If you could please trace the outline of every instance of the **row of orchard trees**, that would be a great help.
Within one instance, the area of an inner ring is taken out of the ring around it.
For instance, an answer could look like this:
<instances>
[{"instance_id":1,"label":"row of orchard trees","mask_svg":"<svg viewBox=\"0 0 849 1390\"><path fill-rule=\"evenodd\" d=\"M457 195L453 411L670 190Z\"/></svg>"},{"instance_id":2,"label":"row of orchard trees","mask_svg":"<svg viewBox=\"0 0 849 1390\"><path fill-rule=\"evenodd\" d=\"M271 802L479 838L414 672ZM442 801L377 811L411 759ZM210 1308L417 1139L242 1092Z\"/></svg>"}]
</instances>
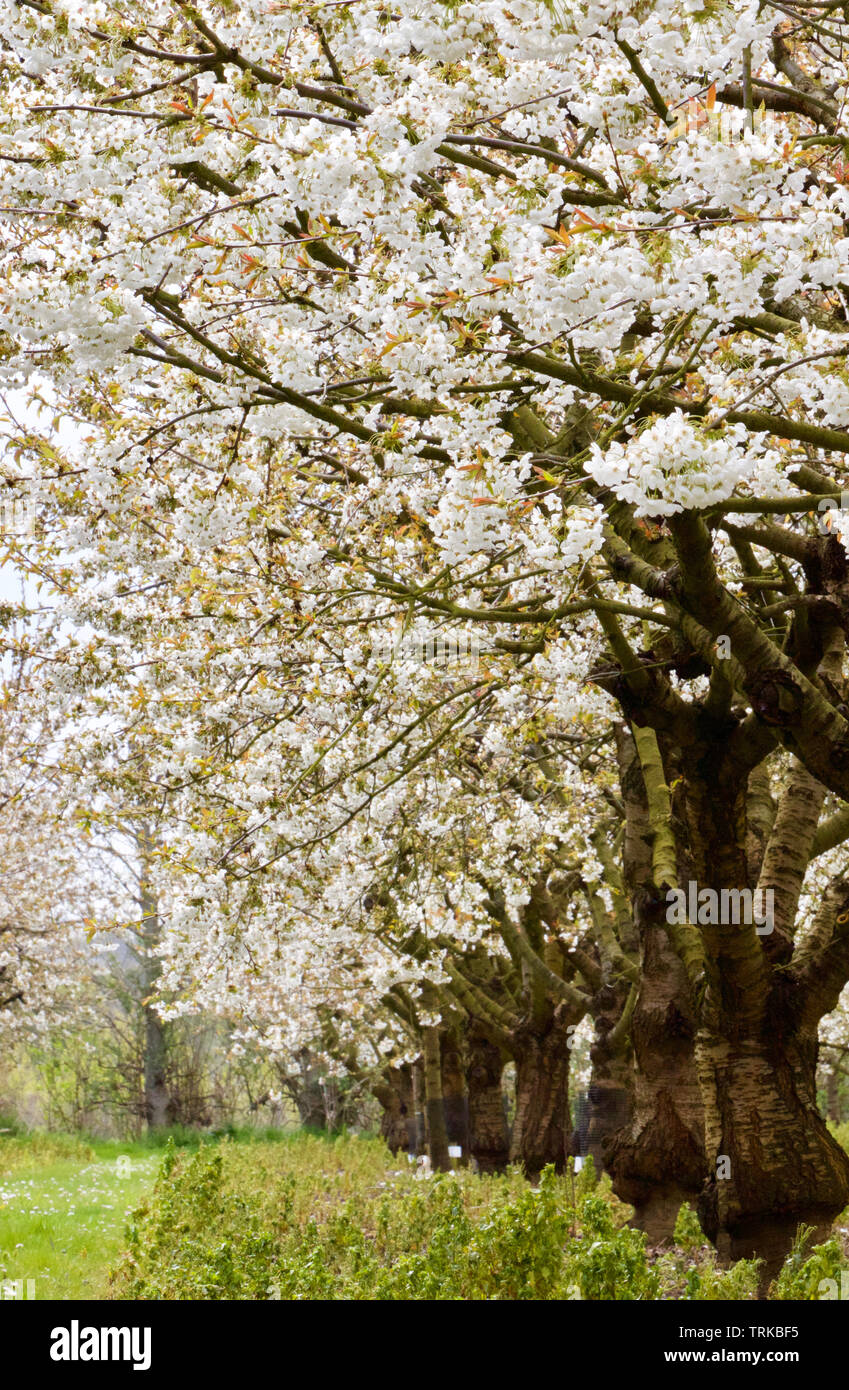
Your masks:
<instances>
[{"instance_id":1,"label":"row of orchard trees","mask_svg":"<svg viewBox=\"0 0 849 1390\"><path fill-rule=\"evenodd\" d=\"M40 667L39 699L72 727L73 794L97 804L106 778L163 826L156 859L169 903L160 980L167 1013L213 1008L284 1061L308 1051L376 1084L392 1115L420 1058L433 1154L441 1160L463 1069L475 1151L504 1161L496 1076L507 1057L516 1065L517 1111L508 1149L532 1172L565 1158L570 1041L583 1017L593 1022L594 1139L619 1191L654 1235L667 1231L682 1195L696 1198L704 1230L727 1255L761 1254L771 1271L803 1220L821 1231L849 1201L849 1161L816 1110L817 1034L849 978L849 892L842 848L849 829L849 569L839 513L847 478L849 213L839 120L847 81L842 10L740 0L684 20L675 3L393 0L374 4L15 0L0 21L4 380L28 388L43 425L18 428L8 492L36 499L38 524L14 544L16 562L40 574L51 600L23 644ZM775 904L771 920L700 907L758 889ZM61 416L76 423L71 444L50 425Z\"/></svg>"}]
</instances>

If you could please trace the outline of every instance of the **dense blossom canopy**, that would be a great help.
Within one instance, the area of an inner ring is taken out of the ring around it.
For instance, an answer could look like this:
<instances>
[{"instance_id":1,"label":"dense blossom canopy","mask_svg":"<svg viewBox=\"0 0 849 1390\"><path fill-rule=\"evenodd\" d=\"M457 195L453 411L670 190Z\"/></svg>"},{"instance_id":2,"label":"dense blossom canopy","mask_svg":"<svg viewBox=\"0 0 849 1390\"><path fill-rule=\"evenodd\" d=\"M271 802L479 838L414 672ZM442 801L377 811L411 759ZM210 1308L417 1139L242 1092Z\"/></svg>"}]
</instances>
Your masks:
<instances>
[{"instance_id":1,"label":"dense blossom canopy","mask_svg":"<svg viewBox=\"0 0 849 1390\"><path fill-rule=\"evenodd\" d=\"M38 499L39 525L11 548L49 590L51 614L27 629L43 664L43 694L73 722L75 794L123 779L137 798L140 749L175 894L164 978L173 1007L229 1007L284 1051L332 1026L354 1039L360 1020L399 1057L409 1048L412 999L426 1022L457 958L481 948L506 962L533 883L580 872L583 898L545 923L566 951L621 903L612 869L597 858L617 801L611 723L634 713L661 734L688 729L696 712L737 719L737 746L794 753L836 798L849 795L849 719L840 684L815 675L796 616L843 610L839 511L849 442L847 190L838 115L848 85L835 12L799 30L787 5L400 0L391 3L19 0L1 18L0 380L32 396L5 464L10 492ZM811 546L823 542L832 570L809 594ZM449 636L464 658L436 663L426 653ZM59 417L77 422L71 444L55 433Z\"/></svg>"}]
</instances>

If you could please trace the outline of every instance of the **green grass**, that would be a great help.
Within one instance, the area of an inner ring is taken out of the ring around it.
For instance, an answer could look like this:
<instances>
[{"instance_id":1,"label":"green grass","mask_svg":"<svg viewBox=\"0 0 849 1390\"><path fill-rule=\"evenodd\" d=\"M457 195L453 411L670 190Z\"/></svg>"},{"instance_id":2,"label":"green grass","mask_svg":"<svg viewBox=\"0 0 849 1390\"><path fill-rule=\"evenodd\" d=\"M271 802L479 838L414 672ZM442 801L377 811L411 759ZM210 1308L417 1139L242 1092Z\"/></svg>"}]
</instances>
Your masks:
<instances>
[{"instance_id":1,"label":"green grass","mask_svg":"<svg viewBox=\"0 0 849 1390\"><path fill-rule=\"evenodd\" d=\"M279 1142L292 1132L269 1129L256 1130L232 1128L209 1135L178 1127L134 1141L108 1140L57 1133L26 1132L5 1119L0 1124L0 1282L23 1280L26 1297L29 1279L34 1281L35 1300L98 1299L110 1296L109 1274L126 1244L124 1236L127 1217L152 1187L169 1137L179 1150L194 1152L225 1137L240 1148Z\"/></svg>"},{"instance_id":2,"label":"green grass","mask_svg":"<svg viewBox=\"0 0 849 1390\"><path fill-rule=\"evenodd\" d=\"M514 1168L501 1178L464 1172L431 1178L390 1154L379 1139L286 1131L231 1130L214 1136L176 1130L135 1143L47 1133L0 1132L0 1280L33 1280L35 1299L450 1299L751 1299L755 1293L758 1272L750 1261L722 1270L701 1234L693 1212L682 1208L674 1244L664 1251L648 1250L643 1236L625 1226L631 1210L614 1198L607 1177L596 1184L588 1167L577 1180L548 1174L537 1191ZM785 1299L817 1299L824 1279L836 1279L849 1265L848 1210L829 1241L815 1248L801 1235L774 1291Z\"/></svg>"},{"instance_id":3,"label":"green grass","mask_svg":"<svg viewBox=\"0 0 849 1390\"><path fill-rule=\"evenodd\" d=\"M536 1189L514 1168L503 1176L478 1176L466 1170L430 1178L389 1153L379 1140L346 1136L333 1140L301 1132L283 1143L246 1145L228 1141L195 1153L167 1152L155 1187L129 1221L127 1249L114 1275L113 1296L129 1299L178 1300L411 1300L630 1299L754 1297L757 1272L753 1262L739 1261L732 1271L719 1270L713 1251L679 1248L652 1262L644 1236L624 1225L631 1210L614 1197L606 1178L596 1185L588 1165L577 1180L548 1171Z\"/></svg>"},{"instance_id":4,"label":"green grass","mask_svg":"<svg viewBox=\"0 0 849 1390\"><path fill-rule=\"evenodd\" d=\"M161 1155L145 1145L89 1142L62 1135L36 1135L26 1137L0 1138L0 1280L33 1280L35 1299L98 1299L107 1295L108 1274L121 1249L127 1211L136 1205L155 1179Z\"/></svg>"}]
</instances>

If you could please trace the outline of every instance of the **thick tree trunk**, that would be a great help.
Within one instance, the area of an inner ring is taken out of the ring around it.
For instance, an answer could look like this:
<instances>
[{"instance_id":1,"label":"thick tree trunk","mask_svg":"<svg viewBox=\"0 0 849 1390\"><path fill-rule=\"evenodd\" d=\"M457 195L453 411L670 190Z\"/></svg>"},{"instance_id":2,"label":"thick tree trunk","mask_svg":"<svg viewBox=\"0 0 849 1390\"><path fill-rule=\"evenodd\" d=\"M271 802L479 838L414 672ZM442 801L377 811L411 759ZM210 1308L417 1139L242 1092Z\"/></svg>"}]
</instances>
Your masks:
<instances>
[{"instance_id":1,"label":"thick tree trunk","mask_svg":"<svg viewBox=\"0 0 849 1390\"><path fill-rule=\"evenodd\" d=\"M788 1035L789 1020L781 1003L774 1000L759 1038L737 1038L729 1031L700 1034L697 1049L699 1071L706 1102L706 1134L710 1176L698 1208L703 1227L723 1258L731 1260L755 1257L763 1258L762 1292L779 1271L801 1223L814 1227L814 1241L824 1241L836 1216L849 1203L849 1158L832 1137L817 1109L815 1090L816 1039Z\"/></svg>"},{"instance_id":2,"label":"thick tree trunk","mask_svg":"<svg viewBox=\"0 0 849 1390\"><path fill-rule=\"evenodd\" d=\"M299 1085L296 1102L300 1123L305 1128L323 1130L326 1126L326 1117L323 1093L314 1074L308 1074Z\"/></svg>"},{"instance_id":3,"label":"thick tree trunk","mask_svg":"<svg viewBox=\"0 0 849 1390\"><path fill-rule=\"evenodd\" d=\"M818 1012L813 1008L793 941L798 900L823 799L823 788L805 769L794 763L787 779L763 859L757 888L773 897L771 915L763 899L758 913L698 912L698 928L704 950L703 983L696 985L698 1023L695 1056L704 1110L706 1185L698 1205L701 1224L723 1258L761 1257L763 1294L791 1248L799 1223L810 1225L820 1240L849 1199L849 1159L829 1134L817 1109L815 1085ZM715 903L723 891L747 887L746 782L734 768L723 767L723 747L714 746L685 769L678 796L681 822L686 823L689 877L698 890L710 889Z\"/></svg>"},{"instance_id":4,"label":"thick tree trunk","mask_svg":"<svg viewBox=\"0 0 849 1390\"><path fill-rule=\"evenodd\" d=\"M695 1026L687 972L669 940L665 917L666 902L653 887L652 835L645 784L639 756L631 733L620 725L616 731L621 790L626 810L623 869L641 949L641 981L630 1029L634 1058L632 1119L625 1129L607 1135L603 1156L617 1195L635 1207L634 1225L646 1231L653 1244L671 1238L681 1202L698 1199L706 1176L703 1109L693 1048Z\"/></svg>"},{"instance_id":5,"label":"thick tree trunk","mask_svg":"<svg viewBox=\"0 0 849 1390\"><path fill-rule=\"evenodd\" d=\"M553 1164L557 1172L564 1171L571 1138L571 1125L569 1107L569 1078L571 1058L569 1025L575 1023L577 1017L562 1003L553 1013L546 1028L525 1026L515 1037L516 1087L516 1112L510 1146L510 1161L521 1164L530 1179L536 1179L546 1165Z\"/></svg>"},{"instance_id":6,"label":"thick tree trunk","mask_svg":"<svg viewBox=\"0 0 849 1390\"><path fill-rule=\"evenodd\" d=\"M696 1061L704 1106L707 1182L698 1207L703 1228L724 1259L763 1258L761 1294L779 1271L801 1222L814 1228L815 1239L824 1239L833 1220L849 1201L849 1158L829 1134L816 1106L817 1017L806 1006L792 941L799 896L824 795L822 786L802 767L792 765L763 859L758 888L774 895L774 909L769 922L761 910L760 935L752 921L708 921L699 925L707 956L704 988L699 999ZM730 776L704 774L721 766L719 750L713 760L700 763L701 778L689 770L683 782L683 806L688 828L693 879L716 892L746 886L746 789Z\"/></svg>"},{"instance_id":7,"label":"thick tree trunk","mask_svg":"<svg viewBox=\"0 0 849 1390\"><path fill-rule=\"evenodd\" d=\"M629 1046L606 1056L602 1047L592 1047L591 1052L592 1071L588 1096L589 1106L589 1122L586 1141L587 1152L592 1157L597 1175L608 1169L610 1152L617 1136L626 1131L633 1118L635 1073L633 1055Z\"/></svg>"},{"instance_id":8,"label":"thick tree trunk","mask_svg":"<svg viewBox=\"0 0 849 1390\"><path fill-rule=\"evenodd\" d=\"M427 1146L427 1129L425 1111L425 1081L423 1060L420 1056L411 1064L411 1073L413 1104L413 1117L410 1129L410 1152L420 1155L425 1153Z\"/></svg>"},{"instance_id":9,"label":"thick tree trunk","mask_svg":"<svg viewBox=\"0 0 849 1390\"><path fill-rule=\"evenodd\" d=\"M433 1171L446 1171L451 1167L448 1152L448 1139L443 1102L439 1030L433 1027L422 1028L422 1046L424 1070L426 1126L427 1132L427 1149Z\"/></svg>"},{"instance_id":10,"label":"thick tree trunk","mask_svg":"<svg viewBox=\"0 0 849 1390\"><path fill-rule=\"evenodd\" d=\"M504 1172L509 1160L509 1135L505 1099L502 1089L502 1076L505 1060L500 1048L482 1035L472 1030L467 1038L467 1057L466 1076L469 1110L469 1141L471 1154L482 1173Z\"/></svg>"},{"instance_id":11,"label":"thick tree trunk","mask_svg":"<svg viewBox=\"0 0 849 1390\"><path fill-rule=\"evenodd\" d=\"M300 1074L290 1078L300 1122L303 1127L320 1130L327 1128L327 1118L324 1093L321 1084L321 1072L312 1053L303 1048L298 1057L300 1068Z\"/></svg>"},{"instance_id":12,"label":"thick tree trunk","mask_svg":"<svg viewBox=\"0 0 849 1390\"><path fill-rule=\"evenodd\" d=\"M415 1126L411 1070L407 1063L400 1067L389 1067L380 1082L375 1084L374 1093L383 1110L380 1126L381 1135L393 1153L408 1151L415 1152Z\"/></svg>"},{"instance_id":13,"label":"thick tree trunk","mask_svg":"<svg viewBox=\"0 0 849 1390\"><path fill-rule=\"evenodd\" d=\"M831 1138L815 1106L816 1022L836 1001L847 976L847 932L839 930L849 915L844 887L835 920L817 913L809 937L793 940L799 899L824 799L818 775L831 787L820 744L789 696L783 668L766 668L766 644L751 643L748 669L725 681L714 668L710 695L672 716L666 690L659 700L651 678L622 683L616 693L633 718L645 786L640 793L633 765L623 780L628 888L658 898L643 935L645 971L634 1019L633 1038L638 1069L634 1124L613 1155L614 1189L637 1206L639 1220L653 1232L671 1222L679 1195L691 1193L703 1172L705 1185L698 1205L703 1227L724 1257L757 1256L765 1261L761 1293L780 1266L802 1221L821 1238L849 1199L849 1158ZM738 613L720 597L712 572L709 537L690 516L670 519L682 574L682 601L717 636L731 631ZM792 634L811 676L837 654L837 667L822 679L840 680L846 628L833 618L802 623ZM768 780L754 770L770 753L777 728L806 764L792 763L773 822ZM833 577L845 588L847 559L841 550L838 569L829 574L813 553L806 571L809 583L827 593ZM687 914L664 919L663 906L671 888L687 893ZM770 902L740 910L740 895L758 888L775 898ZM741 684L758 721L746 716L735 698L734 682ZM639 808L647 789L648 818ZM639 839L651 849L640 855Z\"/></svg>"},{"instance_id":14,"label":"thick tree trunk","mask_svg":"<svg viewBox=\"0 0 849 1390\"><path fill-rule=\"evenodd\" d=\"M588 1123L584 1149L592 1158L597 1175L608 1166L608 1155L616 1137L628 1128L633 1118L635 1071L631 1034L631 1019L628 1013L631 1001L631 988L626 980L619 980L614 984L606 984L595 994L591 1008L594 1021L595 1034L590 1050L591 1076L588 1097Z\"/></svg>"},{"instance_id":15,"label":"thick tree trunk","mask_svg":"<svg viewBox=\"0 0 849 1390\"><path fill-rule=\"evenodd\" d=\"M455 1029L441 1033L440 1045L443 1107L448 1143L453 1146L459 1146L462 1151L462 1161L467 1163L469 1154L469 1111L462 1052L462 1046L459 1034Z\"/></svg>"},{"instance_id":16,"label":"thick tree trunk","mask_svg":"<svg viewBox=\"0 0 849 1390\"><path fill-rule=\"evenodd\" d=\"M636 1067L634 1075L633 1116L629 1127L607 1139L607 1165L616 1195L635 1206L634 1225L647 1232L651 1244L670 1239L681 1203L698 1199L705 1181L704 1115L693 1048L694 1024L683 966L671 946L664 926L657 921L660 905L648 902L642 914L643 976L631 1026Z\"/></svg>"}]
</instances>

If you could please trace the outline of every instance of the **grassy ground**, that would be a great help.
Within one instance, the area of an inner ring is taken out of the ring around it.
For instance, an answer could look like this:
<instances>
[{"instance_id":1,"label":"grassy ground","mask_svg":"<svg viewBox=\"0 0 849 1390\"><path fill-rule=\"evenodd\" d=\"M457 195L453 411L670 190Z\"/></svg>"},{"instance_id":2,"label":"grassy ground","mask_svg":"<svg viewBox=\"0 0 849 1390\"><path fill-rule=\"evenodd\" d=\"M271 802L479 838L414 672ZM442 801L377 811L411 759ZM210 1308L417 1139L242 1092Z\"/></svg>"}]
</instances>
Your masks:
<instances>
[{"instance_id":1,"label":"grassy ground","mask_svg":"<svg viewBox=\"0 0 849 1390\"><path fill-rule=\"evenodd\" d=\"M145 1143L87 1141L73 1136L0 1134L0 1281L32 1281L35 1299L450 1299L733 1299L754 1297L758 1273L750 1261L722 1270L702 1237L693 1213L683 1207L673 1247L653 1251L625 1224L630 1211L611 1194L607 1180L547 1176L537 1191L515 1170L502 1177L479 1177L467 1171L433 1178L388 1153L380 1140L271 1132L244 1132L206 1141L185 1133ZM795 1299L822 1298L821 1283L849 1267L849 1210L827 1244L815 1250L803 1243L788 1263L773 1296Z\"/></svg>"},{"instance_id":2,"label":"grassy ground","mask_svg":"<svg viewBox=\"0 0 849 1390\"><path fill-rule=\"evenodd\" d=\"M246 1145L228 1142L193 1154L168 1153L154 1189L130 1224L127 1247L112 1285L114 1296L127 1299L354 1300L730 1300L755 1298L758 1284L757 1262L743 1260L723 1269L701 1234L694 1212L682 1206L672 1246L648 1249L644 1235L626 1225L632 1210L613 1197L607 1177L596 1183L589 1166L576 1179L547 1172L536 1189L515 1169L500 1177L480 1177L468 1171L430 1177L388 1153L380 1141L350 1137L333 1140L298 1134L284 1143ZM825 1285L849 1267L848 1211L829 1241L815 1249L802 1237L773 1289L772 1297L799 1300L823 1298Z\"/></svg>"},{"instance_id":3,"label":"grassy ground","mask_svg":"<svg viewBox=\"0 0 849 1390\"><path fill-rule=\"evenodd\" d=\"M98 1299L106 1294L107 1275L121 1248L126 1215L154 1180L162 1155L148 1147L126 1143L88 1143L72 1137L50 1135L21 1138L0 1136L0 1280L35 1281L31 1287L25 1283L25 1297L32 1291L37 1299Z\"/></svg>"},{"instance_id":4,"label":"grassy ground","mask_svg":"<svg viewBox=\"0 0 849 1390\"><path fill-rule=\"evenodd\" d=\"M60 1134L2 1132L0 1126L0 1284L23 1280L23 1295L38 1300L71 1299L100 1299L110 1296L109 1274L124 1248L127 1218L153 1186L169 1138L188 1153L197 1150L203 1141L196 1132L176 1130L141 1142L105 1141ZM233 1132L236 1144L249 1144L261 1139L272 1142L280 1136L274 1131Z\"/></svg>"}]
</instances>

